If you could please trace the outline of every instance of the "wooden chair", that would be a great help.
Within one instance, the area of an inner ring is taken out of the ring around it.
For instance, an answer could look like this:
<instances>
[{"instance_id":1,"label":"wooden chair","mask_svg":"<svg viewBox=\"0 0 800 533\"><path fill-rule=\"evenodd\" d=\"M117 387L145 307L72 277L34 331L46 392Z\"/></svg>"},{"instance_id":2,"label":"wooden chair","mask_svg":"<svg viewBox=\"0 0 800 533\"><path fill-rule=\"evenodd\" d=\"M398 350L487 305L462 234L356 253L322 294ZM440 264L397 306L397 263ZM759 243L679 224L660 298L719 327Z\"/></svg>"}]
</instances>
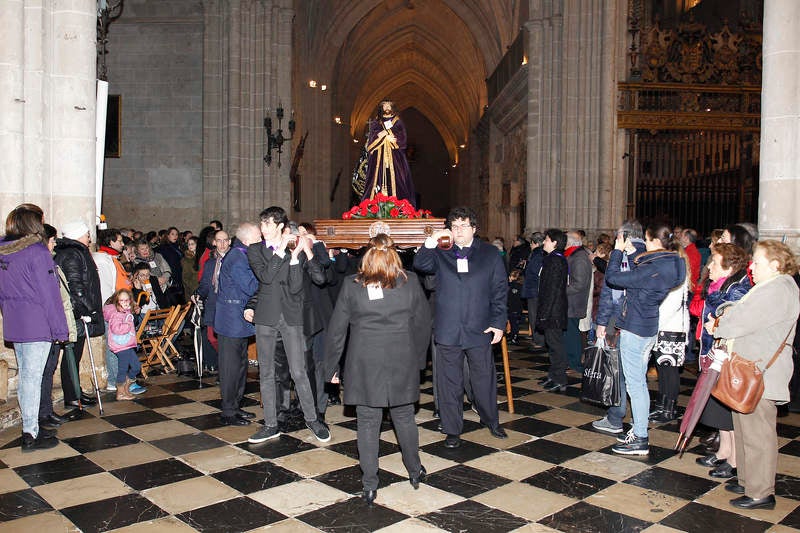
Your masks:
<instances>
[{"instance_id":1,"label":"wooden chair","mask_svg":"<svg viewBox=\"0 0 800 533\"><path fill-rule=\"evenodd\" d=\"M164 366L168 366L174 370L174 366L170 360L174 357L179 357L180 353L173 344L172 340L180 331L191 308L192 304L190 301L182 306L176 306L174 314L170 317L166 325L166 330L161 338L157 349L160 357L165 361Z\"/></svg>"},{"instance_id":2,"label":"wooden chair","mask_svg":"<svg viewBox=\"0 0 800 533\"><path fill-rule=\"evenodd\" d=\"M164 309L148 310L137 331L137 342L142 348L142 374L146 379L148 369L155 364L160 363L157 348L169 324L169 320L172 315L177 312L178 306Z\"/></svg>"}]
</instances>

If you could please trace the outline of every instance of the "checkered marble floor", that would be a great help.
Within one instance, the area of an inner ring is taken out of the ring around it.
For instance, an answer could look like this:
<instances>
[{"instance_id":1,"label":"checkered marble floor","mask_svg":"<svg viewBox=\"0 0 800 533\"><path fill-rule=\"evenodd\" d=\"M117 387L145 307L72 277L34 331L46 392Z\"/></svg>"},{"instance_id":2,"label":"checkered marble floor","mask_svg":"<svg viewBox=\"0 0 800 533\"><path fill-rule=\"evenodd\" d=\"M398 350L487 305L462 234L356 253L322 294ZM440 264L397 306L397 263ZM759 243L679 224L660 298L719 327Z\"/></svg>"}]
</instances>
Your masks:
<instances>
[{"instance_id":1,"label":"checkered marble floor","mask_svg":"<svg viewBox=\"0 0 800 533\"><path fill-rule=\"evenodd\" d=\"M461 531L465 532L546 531L602 532L619 531L792 531L800 529L800 415L780 418L777 505L773 511L740 511L727 504L732 495L695 462L695 449L678 458L671 450L677 438L677 423L652 429L649 458L618 457L609 452L615 438L592 431L590 423L604 411L579 401L578 375L572 375L566 394L543 393L537 381L547 368L547 356L514 347L510 356L516 414L509 414L504 396L499 397L501 421L510 438L495 440L470 411L465 412L464 444L456 450L445 449L434 415L430 381L423 384L418 420L422 461L430 475L416 492L408 483L393 431L387 423L381 430L380 487L375 505L369 509L357 495L360 488L354 412L336 405L327 411L333 439L322 445L297 422L295 431L260 445L248 445L246 439L258 427L221 427L219 423L219 393L213 379L197 380L172 376L152 377L147 393L133 402L115 402L109 395L102 418L94 407L59 430L60 445L50 450L22 455L19 446L19 427L0 432L0 531L197 531ZM256 374L251 372L244 408L259 415ZM693 382L690 375L682 380L681 404L687 402Z\"/></svg>"}]
</instances>

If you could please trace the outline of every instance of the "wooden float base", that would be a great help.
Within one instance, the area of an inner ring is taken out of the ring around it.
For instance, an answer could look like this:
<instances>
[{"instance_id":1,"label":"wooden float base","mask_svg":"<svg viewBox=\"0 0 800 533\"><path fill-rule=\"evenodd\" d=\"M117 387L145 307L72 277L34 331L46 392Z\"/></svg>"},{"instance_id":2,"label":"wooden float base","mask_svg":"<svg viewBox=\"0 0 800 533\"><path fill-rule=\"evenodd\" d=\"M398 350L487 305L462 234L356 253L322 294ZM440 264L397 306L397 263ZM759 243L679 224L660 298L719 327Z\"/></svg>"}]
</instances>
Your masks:
<instances>
[{"instance_id":1,"label":"wooden float base","mask_svg":"<svg viewBox=\"0 0 800 533\"><path fill-rule=\"evenodd\" d=\"M317 232L317 238L325 242L328 248L344 248L357 249L367 245L370 238L370 226L377 223L382 223L388 225L391 236L397 246L405 248L421 246L427 237L426 228L436 231L444 228L445 218L406 219L369 219L322 219L314 221Z\"/></svg>"}]
</instances>

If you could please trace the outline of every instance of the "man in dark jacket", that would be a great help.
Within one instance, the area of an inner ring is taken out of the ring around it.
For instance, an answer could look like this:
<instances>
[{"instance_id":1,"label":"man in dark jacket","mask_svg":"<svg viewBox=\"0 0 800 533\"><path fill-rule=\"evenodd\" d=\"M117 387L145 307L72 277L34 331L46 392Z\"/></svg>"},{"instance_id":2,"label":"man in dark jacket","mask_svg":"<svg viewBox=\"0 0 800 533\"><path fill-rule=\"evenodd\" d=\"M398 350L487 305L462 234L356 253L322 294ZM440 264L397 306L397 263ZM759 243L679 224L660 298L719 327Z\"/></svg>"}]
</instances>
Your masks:
<instances>
[{"instance_id":1,"label":"man in dark jacket","mask_svg":"<svg viewBox=\"0 0 800 533\"><path fill-rule=\"evenodd\" d=\"M86 328L90 337L102 336L104 332L104 323L102 313L101 289L98 271L88 247L91 241L89 227L82 221L74 221L63 225L62 231L65 238L57 239L54 259L63 272L67 281L77 327L77 339L74 346L76 362L79 369L86 339ZM79 401L85 405L92 405L97 402L89 395L82 391L79 399L75 394L76 387L67 365L61 365L61 377L65 406L79 407Z\"/></svg>"},{"instance_id":2,"label":"man in dark jacket","mask_svg":"<svg viewBox=\"0 0 800 533\"><path fill-rule=\"evenodd\" d=\"M583 348L579 324L581 320L586 317L588 307L592 277L592 264L587 251L583 246L581 233L577 230L572 230L567 233L567 247L564 252L568 265L568 281L566 290L568 303L567 322L567 328L564 335L564 342L568 365L577 372L582 373L583 369L581 359Z\"/></svg>"},{"instance_id":3,"label":"man in dark jacket","mask_svg":"<svg viewBox=\"0 0 800 533\"><path fill-rule=\"evenodd\" d=\"M531 329L532 339L532 348L535 350L543 350L545 342L542 333L535 329L536 324L537 308L539 285L539 279L544 253L542 246L544 239L544 234L540 232L534 232L530 238L531 251L526 263L525 270L525 277L522 292L522 298L527 300L528 318Z\"/></svg>"},{"instance_id":4,"label":"man in dark jacket","mask_svg":"<svg viewBox=\"0 0 800 533\"><path fill-rule=\"evenodd\" d=\"M596 334L597 339L605 339L608 345L617 346L617 335L616 324L621 317L622 305L624 298L624 289L611 285L604 279L599 299L596 321L597 325ZM621 360L620 363L620 404L609 408L605 417L592 423L594 429L605 433L618 434L623 432L623 419L626 415L627 409L627 395L625 391L625 383ZM631 262L640 254L645 252L644 236L642 226L637 220L627 220L618 229L617 234L627 235L636 251L630 254L623 253L622 271L629 271Z\"/></svg>"},{"instance_id":5,"label":"man in dark jacket","mask_svg":"<svg viewBox=\"0 0 800 533\"><path fill-rule=\"evenodd\" d=\"M507 320L507 295L508 285L504 262L493 246L475 237L477 218L474 211L466 206L451 209L446 222L447 229L432 233L414 258L414 268L428 274L437 274L437 289L434 334L438 360L436 382L443 431L447 434L445 446L452 449L461 445L460 437L463 427L463 406L464 384L463 361L467 358L475 405L481 420L496 438L507 438L504 429L500 427L496 399L496 375L491 345L501 341ZM437 247L437 240L444 235L450 236L453 247L447 251Z\"/></svg>"},{"instance_id":6,"label":"man in dark jacket","mask_svg":"<svg viewBox=\"0 0 800 533\"><path fill-rule=\"evenodd\" d=\"M214 328L218 336L219 354L219 376L222 405L221 421L225 425L249 425L251 420L255 415L240 408L246 384L248 349L248 339L256 333L252 323L245 320L245 306L258 287L258 281L251 271L247 258L247 247L260 241L261 237L258 227L250 223L242 223L237 229L235 241L221 263L216 291L217 295L214 322Z\"/></svg>"},{"instance_id":7,"label":"man in dark jacket","mask_svg":"<svg viewBox=\"0 0 800 533\"><path fill-rule=\"evenodd\" d=\"M551 362L547 377L540 380L545 391L552 392L562 392L566 389L567 381L566 373L567 362L563 339L563 333L567 326L567 310L568 306L566 289L568 277L568 267L564 252L566 244L566 234L558 229L551 228L546 231L543 243L543 251L547 254L543 259L539 282L539 289L536 316L536 328L544 333L544 338L548 349Z\"/></svg>"}]
</instances>

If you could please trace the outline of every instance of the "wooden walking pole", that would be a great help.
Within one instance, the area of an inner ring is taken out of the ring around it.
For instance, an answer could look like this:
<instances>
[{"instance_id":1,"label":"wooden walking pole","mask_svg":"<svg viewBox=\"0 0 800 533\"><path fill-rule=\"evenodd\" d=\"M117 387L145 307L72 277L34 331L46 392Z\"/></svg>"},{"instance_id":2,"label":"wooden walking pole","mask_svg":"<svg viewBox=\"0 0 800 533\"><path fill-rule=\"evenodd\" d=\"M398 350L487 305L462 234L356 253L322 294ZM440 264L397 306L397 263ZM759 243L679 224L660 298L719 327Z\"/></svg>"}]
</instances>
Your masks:
<instances>
[{"instance_id":1,"label":"wooden walking pole","mask_svg":"<svg viewBox=\"0 0 800 533\"><path fill-rule=\"evenodd\" d=\"M510 375L508 351L507 339L505 335L501 338L501 345L506 392L509 413L514 415L514 407ZM507 323L506 332L509 332L511 324Z\"/></svg>"}]
</instances>

